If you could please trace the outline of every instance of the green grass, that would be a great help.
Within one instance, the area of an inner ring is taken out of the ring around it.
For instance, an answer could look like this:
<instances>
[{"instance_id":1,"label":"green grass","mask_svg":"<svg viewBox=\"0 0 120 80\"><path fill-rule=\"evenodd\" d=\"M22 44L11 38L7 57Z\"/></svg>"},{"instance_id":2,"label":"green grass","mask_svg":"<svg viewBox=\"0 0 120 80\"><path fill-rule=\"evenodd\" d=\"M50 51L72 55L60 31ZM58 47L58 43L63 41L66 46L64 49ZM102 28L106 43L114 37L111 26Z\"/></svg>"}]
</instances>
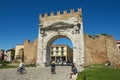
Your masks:
<instances>
[{"instance_id":1,"label":"green grass","mask_svg":"<svg viewBox=\"0 0 120 80\"><path fill-rule=\"evenodd\" d=\"M77 79L75 80L120 80L120 70L115 69L108 67L109 68L105 67L98 67L100 68L96 67L88 67L90 68L86 68L83 72L79 73ZM99 66L101 65L96 65Z\"/></svg>"},{"instance_id":2,"label":"green grass","mask_svg":"<svg viewBox=\"0 0 120 80\"><path fill-rule=\"evenodd\" d=\"M0 68L0 69L4 69L13 68L17 68L19 66L15 66L7 65Z\"/></svg>"},{"instance_id":3,"label":"green grass","mask_svg":"<svg viewBox=\"0 0 120 80\"><path fill-rule=\"evenodd\" d=\"M0 65L0 69L4 69L11 68L17 68L17 66L9 65L12 63L8 61L0 61L0 64L2 64L2 68Z\"/></svg>"}]
</instances>

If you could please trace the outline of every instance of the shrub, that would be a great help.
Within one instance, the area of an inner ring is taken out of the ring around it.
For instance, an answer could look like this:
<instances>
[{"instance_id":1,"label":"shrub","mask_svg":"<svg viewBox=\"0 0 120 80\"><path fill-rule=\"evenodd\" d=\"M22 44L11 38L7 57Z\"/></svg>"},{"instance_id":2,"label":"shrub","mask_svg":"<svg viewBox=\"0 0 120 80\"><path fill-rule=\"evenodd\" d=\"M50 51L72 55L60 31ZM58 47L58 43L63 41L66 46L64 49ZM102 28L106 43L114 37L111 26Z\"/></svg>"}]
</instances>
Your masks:
<instances>
[{"instance_id":1,"label":"shrub","mask_svg":"<svg viewBox=\"0 0 120 80\"><path fill-rule=\"evenodd\" d=\"M96 38L100 37L100 35L95 35L92 37Z\"/></svg>"},{"instance_id":2,"label":"shrub","mask_svg":"<svg viewBox=\"0 0 120 80\"><path fill-rule=\"evenodd\" d=\"M110 37L113 36L105 33L103 33L101 35Z\"/></svg>"},{"instance_id":3,"label":"shrub","mask_svg":"<svg viewBox=\"0 0 120 80\"><path fill-rule=\"evenodd\" d=\"M93 36L89 35L88 36L89 38L93 38Z\"/></svg>"}]
</instances>

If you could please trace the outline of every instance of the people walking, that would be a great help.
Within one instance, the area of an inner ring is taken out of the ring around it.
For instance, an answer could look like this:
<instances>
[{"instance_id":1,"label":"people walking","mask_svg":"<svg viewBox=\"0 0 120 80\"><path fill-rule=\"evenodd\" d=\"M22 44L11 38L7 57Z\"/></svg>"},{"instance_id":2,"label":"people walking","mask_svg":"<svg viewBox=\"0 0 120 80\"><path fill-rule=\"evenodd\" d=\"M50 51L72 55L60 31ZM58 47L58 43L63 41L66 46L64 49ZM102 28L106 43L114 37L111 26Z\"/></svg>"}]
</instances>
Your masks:
<instances>
[{"instance_id":1,"label":"people walking","mask_svg":"<svg viewBox=\"0 0 120 80\"><path fill-rule=\"evenodd\" d=\"M55 62L54 60L51 64L51 74L57 73L55 71Z\"/></svg>"},{"instance_id":2,"label":"people walking","mask_svg":"<svg viewBox=\"0 0 120 80\"><path fill-rule=\"evenodd\" d=\"M70 78L72 78L72 75L76 75L78 73L77 68L74 63L72 63L71 68Z\"/></svg>"}]
</instances>

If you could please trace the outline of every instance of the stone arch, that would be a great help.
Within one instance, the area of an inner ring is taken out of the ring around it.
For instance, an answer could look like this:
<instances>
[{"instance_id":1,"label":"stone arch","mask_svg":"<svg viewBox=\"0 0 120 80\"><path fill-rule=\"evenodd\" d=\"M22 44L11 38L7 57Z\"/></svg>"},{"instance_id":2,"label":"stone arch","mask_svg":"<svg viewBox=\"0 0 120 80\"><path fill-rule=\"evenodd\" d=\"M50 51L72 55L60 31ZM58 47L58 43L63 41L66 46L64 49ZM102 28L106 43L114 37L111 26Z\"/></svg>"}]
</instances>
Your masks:
<instances>
[{"instance_id":1,"label":"stone arch","mask_svg":"<svg viewBox=\"0 0 120 80\"><path fill-rule=\"evenodd\" d=\"M62 33L60 34L51 34L51 36L49 36L47 41L46 42L52 41L50 40L54 38L56 39L62 37L64 37L70 39L74 47L74 40L71 38L73 37L66 33ZM44 44L47 45L47 44L48 43Z\"/></svg>"},{"instance_id":2,"label":"stone arch","mask_svg":"<svg viewBox=\"0 0 120 80\"><path fill-rule=\"evenodd\" d=\"M74 42L70 36L66 34L62 34L58 35L55 34L51 36L48 38L46 45L45 43L46 47L46 55L45 53L46 57L46 62L48 62L49 64L50 58L50 52L49 54L50 50L50 47L55 40L62 37L65 38L69 38L67 39L71 40L73 46L74 46ZM73 52L74 54L74 51ZM73 54L73 56L74 56L74 55Z\"/></svg>"},{"instance_id":3,"label":"stone arch","mask_svg":"<svg viewBox=\"0 0 120 80\"><path fill-rule=\"evenodd\" d=\"M71 11L73 12L66 14L68 13L66 13L59 15L54 15L56 16L52 15L50 16L44 15L46 16L40 16L40 21L38 37L38 45L37 60L37 64L43 66L45 66L45 63L50 61L49 56L49 54L48 56L50 49L49 51L50 46L53 42L54 40L58 38L63 37L70 39L73 45L73 60L76 64L77 65L84 65L84 42L83 31L82 16L81 9L78 9L78 12L75 12Z\"/></svg>"}]
</instances>

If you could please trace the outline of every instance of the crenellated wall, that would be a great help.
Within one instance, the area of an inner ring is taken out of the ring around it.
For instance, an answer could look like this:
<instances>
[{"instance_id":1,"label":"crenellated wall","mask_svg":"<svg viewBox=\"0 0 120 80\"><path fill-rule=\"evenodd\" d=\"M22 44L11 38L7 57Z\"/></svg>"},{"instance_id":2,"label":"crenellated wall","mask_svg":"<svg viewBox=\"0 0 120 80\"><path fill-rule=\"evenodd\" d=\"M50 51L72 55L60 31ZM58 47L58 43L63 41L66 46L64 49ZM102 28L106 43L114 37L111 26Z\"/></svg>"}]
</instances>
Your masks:
<instances>
[{"instance_id":1,"label":"crenellated wall","mask_svg":"<svg viewBox=\"0 0 120 80\"><path fill-rule=\"evenodd\" d=\"M74 11L74 9L70 9L70 13L69 14L67 10L62 11L64 12L63 13L59 11L58 10L56 16L54 12L50 13L50 15L46 14L48 13L42 14L39 15L39 19L41 27L45 27L51 25L52 22L56 23L55 22L55 21L58 22L63 21L61 22L66 22L63 20L66 20L73 17L77 17L79 20L80 21L82 22L82 9L80 8L79 7L77 12Z\"/></svg>"},{"instance_id":2,"label":"crenellated wall","mask_svg":"<svg viewBox=\"0 0 120 80\"><path fill-rule=\"evenodd\" d=\"M49 16L48 13L42 14L40 14L40 20L44 19L45 18L53 17L53 16L59 16L68 15L72 15L77 12L74 11L74 9L70 9L70 13L69 14L67 10L62 11L64 12L63 13L62 15L60 11L57 11L57 14L55 15L54 11L53 13L52 11ZM78 8L78 14L79 12L82 16L81 10L82 12L81 8Z\"/></svg>"},{"instance_id":3,"label":"crenellated wall","mask_svg":"<svg viewBox=\"0 0 120 80\"><path fill-rule=\"evenodd\" d=\"M85 49L85 64L88 65L93 64L97 64L106 63L108 61L112 63L112 64L117 62L119 60L118 55L120 55L117 48L116 43L116 42L112 36L97 35L97 36L93 38L88 35L84 35Z\"/></svg>"}]
</instances>

